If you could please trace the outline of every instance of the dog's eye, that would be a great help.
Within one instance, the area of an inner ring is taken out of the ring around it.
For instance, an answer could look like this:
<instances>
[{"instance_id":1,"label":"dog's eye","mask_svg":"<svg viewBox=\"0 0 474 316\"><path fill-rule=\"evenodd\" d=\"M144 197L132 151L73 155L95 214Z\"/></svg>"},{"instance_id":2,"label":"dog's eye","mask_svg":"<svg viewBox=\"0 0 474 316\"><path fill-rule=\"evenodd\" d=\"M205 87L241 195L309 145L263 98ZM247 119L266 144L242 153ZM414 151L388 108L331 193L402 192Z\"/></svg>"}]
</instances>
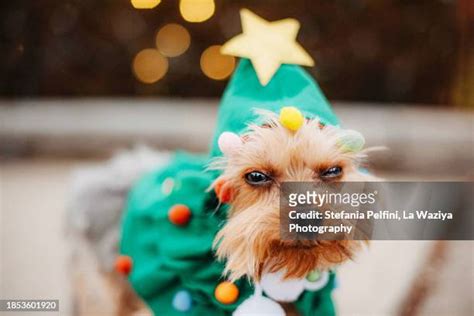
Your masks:
<instances>
[{"instance_id":1,"label":"dog's eye","mask_svg":"<svg viewBox=\"0 0 474 316\"><path fill-rule=\"evenodd\" d=\"M342 175L342 168L338 166L334 166L325 170L320 173L320 177L324 180L328 180L339 177Z\"/></svg>"},{"instance_id":2,"label":"dog's eye","mask_svg":"<svg viewBox=\"0 0 474 316\"><path fill-rule=\"evenodd\" d=\"M253 171L246 174L245 175L245 179L248 184L252 185L256 185L256 186L260 185L264 185L268 184L271 180L271 178L267 175L262 172L258 171Z\"/></svg>"}]
</instances>

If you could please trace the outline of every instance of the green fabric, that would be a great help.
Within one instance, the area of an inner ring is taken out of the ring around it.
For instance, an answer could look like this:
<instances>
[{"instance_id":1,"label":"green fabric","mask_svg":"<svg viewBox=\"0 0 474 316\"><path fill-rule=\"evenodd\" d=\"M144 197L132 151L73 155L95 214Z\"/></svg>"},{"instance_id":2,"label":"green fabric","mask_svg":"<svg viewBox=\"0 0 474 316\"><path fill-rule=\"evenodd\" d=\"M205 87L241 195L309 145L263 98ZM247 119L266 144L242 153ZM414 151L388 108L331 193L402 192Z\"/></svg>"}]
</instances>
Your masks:
<instances>
[{"instance_id":1,"label":"green fabric","mask_svg":"<svg viewBox=\"0 0 474 316\"><path fill-rule=\"evenodd\" d=\"M230 305L223 305L216 301L213 294L215 287L222 279L223 264L216 261L211 248L214 236L225 218L225 210L221 209L216 212L217 202L216 196L205 192L215 177L203 171L207 158L178 153L169 165L142 178L134 187L129 197L126 214L123 223L121 246L121 252L133 258L133 268L129 278L133 287L139 296L143 298L157 315L182 315L171 306L173 296L177 291L185 289L191 293L195 304L190 315L203 315L205 311L216 311L216 315L225 315L227 311L231 311L246 297L253 291L249 283L241 280L238 284L241 296L237 303ZM168 210L177 203L188 205L192 212L192 218L188 225L183 227L174 225L168 221ZM170 195L163 194L162 185L167 178L173 179L174 187Z\"/></svg>"},{"instance_id":2,"label":"green fabric","mask_svg":"<svg viewBox=\"0 0 474 316\"><path fill-rule=\"evenodd\" d=\"M253 293L253 286L243 279L236 283L240 292L238 301L230 305L224 305L217 302L214 296L215 287L223 280L222 273L225 264L216 260L212 248L214 236L226 220L227 206L218 207L218 202L214 193L207 190L218 174L204 170L210 158L221 155L217 145L217 138L224 131L243 132L249 122L256 122L257 118L252 108L260 108L278 112L283 106L296 106L308 117L319 116L323 123L337 125L338 121L316 83L301 67L293 65L283 65L266 87L261 86L249 61L242 59L223 97L220 108L216 132L209 156L196 156L178 152L168 165L145 176L135 185L130 194L124 214L120 247L121 253L130 256L133 261L133 269L129 276L130 283L136 292L149 306L155 315L230 315L235 308ZM305 291L295 304L302 315L334 315L334 308L330 297L335 277L331 276L330 283L320 291ZM174 204L186 204L192 212L192 219L187 226L175 226L168 219L168 211ZM189 290L193 300L192 310L186 313L175 310L172 305L173 296L180 290ZM162 188L165 179L171 179L175 182L172 192L168 195Z\"/></svg>"},{"instance_id":3,"label":"green fabric","mask_svg":"<svg viewBox=\"0 0 474 316\"><path fill-rule=\"evenodd\" d=\"M212 157L222 155L217 145L217 140L222 132L227 131L239 134L246 130L248 123L257 122L258 116L253 109L263 109L278 113L283 106L295 106L308 118L319 117L322 123L329 125L338 125L339 122L329 103L312 77L301 67L297 65L282 65L269 83L265 86L261 85L251 64L248 59L241 59L222 98L218 115L217 124L211 150Z\"/></svg>"},{"instance_id":4,"label":"green fabric","mask_svg":"<svg viewBox=\"0 0 474 316\"><path fill-rule=\"evenodd\" d=\"M311 292L313 291L304 291L295 303L298 311L302 316L328 316L335 315L335 310L333 302L331 296L332 291L334 288L335 276L332 272L328 284L324 288L319 291Z\"/></svg>"}]
</instances>

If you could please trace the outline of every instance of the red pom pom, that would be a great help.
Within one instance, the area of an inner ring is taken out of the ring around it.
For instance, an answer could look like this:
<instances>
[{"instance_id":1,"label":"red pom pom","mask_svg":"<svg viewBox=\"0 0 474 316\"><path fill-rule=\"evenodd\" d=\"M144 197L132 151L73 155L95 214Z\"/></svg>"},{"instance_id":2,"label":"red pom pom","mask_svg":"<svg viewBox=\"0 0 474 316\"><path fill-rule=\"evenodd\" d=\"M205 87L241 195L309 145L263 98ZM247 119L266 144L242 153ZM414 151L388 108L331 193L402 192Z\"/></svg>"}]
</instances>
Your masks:
<instances>
[{"instance_id":1,"label":"red pom pom","mask_svg":"<svg viewBox=\"0 0 474 316\"><path fill-rule=\"evenodd\" d=\"M232 189L230 185L223 179L220 179L215 183L214 188L216 195L222 204L223 203L229 203L232 199Z\"/></svg>"},{"instance_id":2,"label":"red pom pom","mask_svg":"<svg viewBox=\"0 0 474 316\"><path fill-rule=\"evenodd\" d=\"M124 255L120 255L122 256L117 257L115 264L115 270L119 273L125 275L129 275L132 269L132 265L133 265L131 257Z\"/></svg>"},{"instance_id":3,"label":"red pom pom","mask_svg":"<svg viewBox=\"0 0 474 316\"><path fill-rule=\"evenodd\" d=\"M175 204L169 211L168 215L170 222L176 225L183 226L187 224L190 220L191 216L191 212L189 208L185 205L181 204Z\"/></svg>"},{"instance_id":4,"label":"red pom pom","mask_svg":"<svg viewBox=\"0 0 474 316\"><path fill-rule=\"evenodd\" d=\"M215 182L214 189L216 196L219 197L220 195L221 190L224 184L225 184L225 180L221 178L222 179L219 179Z\"/></svg>"},{"instance_id":5,"label":"red pom pom","mask_svg":"<svg viewBox=\"0 0 474 316\"><path fill-rule=\"evenodd\" d=\"M228 185L224 185L221 190L220 192L219 199L222 203L229 203L232 199L232 188Z\"/></svg>"}]
</instances>

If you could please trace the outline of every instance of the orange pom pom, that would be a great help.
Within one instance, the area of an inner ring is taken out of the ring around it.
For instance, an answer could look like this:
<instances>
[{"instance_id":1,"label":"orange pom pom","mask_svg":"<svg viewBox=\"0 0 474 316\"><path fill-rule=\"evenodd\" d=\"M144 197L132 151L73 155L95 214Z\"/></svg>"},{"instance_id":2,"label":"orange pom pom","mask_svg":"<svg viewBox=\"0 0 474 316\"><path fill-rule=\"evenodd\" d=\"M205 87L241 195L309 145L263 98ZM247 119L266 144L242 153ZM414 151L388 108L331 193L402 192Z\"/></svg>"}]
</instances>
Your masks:
<instances>
[{"instance_id":1,"label":"orange pom pom","mask_svg":"<svg viewBox=\"0 0 474 316\"><path fill-rule=\"evenodd\" d=\"M180 204L176 204L169 210L168 217L170 221L170 222L176 225L182 226L186 225L190 221L191 215L192 214L190 210L186 205Z\"/></svg>"},{"instance_id":2,"label":"orange pom pom","mask_svg":"<svg viewBox=\"0 0 474 316\"><path fill-rule=\"evenodd\" d=\"M227 281L223 282L222 282L216 287L215 292L215 297L217 301L221 303L226 305L234 303L238 298L239 294L239 290L237 286L231 282Z\"/></svg>"},{"instance_id":3,"label":"orange pom pom","mask_svg":"<svg viewBox=\"0 0 474 316\"><path fill-rule=\"evenodd\" d=\"M133 263L131 257L124 255L118 256L115 262L115 270L119 273L125 275L129 275L130 271L131 273Z\"/></svg>"}]
</instances>

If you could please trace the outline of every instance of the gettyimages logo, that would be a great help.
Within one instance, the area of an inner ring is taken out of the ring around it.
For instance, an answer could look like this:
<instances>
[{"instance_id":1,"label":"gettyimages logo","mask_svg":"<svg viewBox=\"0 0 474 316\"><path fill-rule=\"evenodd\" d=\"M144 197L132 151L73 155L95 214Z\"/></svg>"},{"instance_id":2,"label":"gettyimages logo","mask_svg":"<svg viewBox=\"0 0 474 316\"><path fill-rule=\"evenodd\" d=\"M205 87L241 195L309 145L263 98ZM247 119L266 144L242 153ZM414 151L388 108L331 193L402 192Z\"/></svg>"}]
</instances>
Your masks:
<instances>
[{"instance_id":1,"label":"gettyimages logo","mask_svg":"<svg viewBox=\"0 0 474 316\"><path fill-rule=\"evenodd\" d=\"M371 239L400 240L473 240L473 232L469 224L473 219L473 182L451 182L447 183L437 182L347 182L328 184L323 183L287 182L282 185L280 199L281 240L367 240Z\"/></svg>"},{"instance_id":2,"label":"gettyimages logo","mask_svg":"<svg viewBox=\"0 0 474 316\"><path fill-rule=\"evenodd\" d=\"M342 204L340 203L348 204L354 207L367 204L373 204L377 201L375 198L378 192L376 191L369 193L340 193L330 192L327 190L323 192L318 192L314 190L312 191L306 191L306 193L290 193L288 197L289 206L294 207L298 205L302 205L309 204L319 207L323 206L325 204Z\"/></svg>"}]
</instances>

